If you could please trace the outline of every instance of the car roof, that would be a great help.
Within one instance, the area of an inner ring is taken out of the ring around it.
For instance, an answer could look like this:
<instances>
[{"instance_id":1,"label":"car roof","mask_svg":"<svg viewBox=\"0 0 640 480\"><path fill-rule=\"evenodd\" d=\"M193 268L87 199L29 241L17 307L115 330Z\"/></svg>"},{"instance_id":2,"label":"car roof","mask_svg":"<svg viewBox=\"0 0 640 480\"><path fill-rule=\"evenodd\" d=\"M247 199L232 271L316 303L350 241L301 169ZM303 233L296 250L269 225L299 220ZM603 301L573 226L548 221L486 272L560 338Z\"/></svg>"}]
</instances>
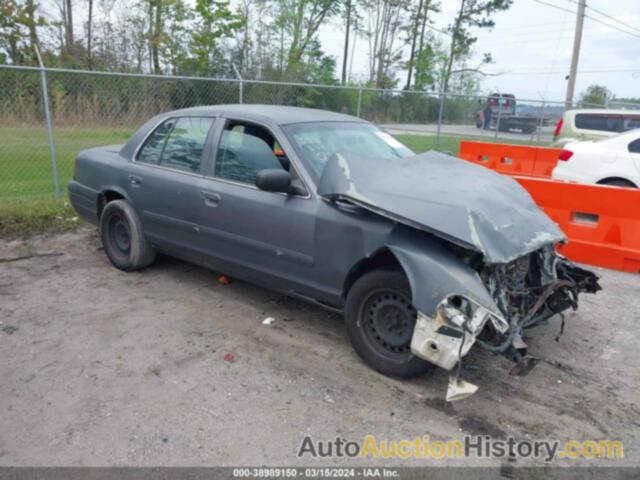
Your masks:
<instances>
[{"instance_id":1,"label":"car roof","mask_svg":"<svg viewBox=\"0 0 640 480\"><path fill-rule=\"evenodd\" d=\"M191 115L197 114L212 115L219 115L223 113L237 113L246 116L254 116L258 119L268 119L273 123L280 125L299 123L316 122L328 122L332 121L343 122L357 122L366 123L365 121L357 117L340 113L332 112L326 110L285 106L254 104L228 104L224 105L199 106L165 113L166 116L186 114Z\"/></svg>"},{"instance_id":2,"label":"car roof","mask_svg":"<svg viewBox=\"0 0 640 480\"><path fill-rule=\"evenodd\" d=\"M607 138L599 141L599 143L607 143L626 142L634 140L640 138L640 128L636 128Z\"/></svg>"},{"instance_id":3,"label":"car roof","mask_svg":"<svg viewBox=\"0 0 640 480\"><path fill-rule=\"evenodd\" d=\"M620 109L575 109L573 110L568 110L564 113L571 114L594 114L617 115L640 115L640 110Z\"/></svg>"}]
</instances>

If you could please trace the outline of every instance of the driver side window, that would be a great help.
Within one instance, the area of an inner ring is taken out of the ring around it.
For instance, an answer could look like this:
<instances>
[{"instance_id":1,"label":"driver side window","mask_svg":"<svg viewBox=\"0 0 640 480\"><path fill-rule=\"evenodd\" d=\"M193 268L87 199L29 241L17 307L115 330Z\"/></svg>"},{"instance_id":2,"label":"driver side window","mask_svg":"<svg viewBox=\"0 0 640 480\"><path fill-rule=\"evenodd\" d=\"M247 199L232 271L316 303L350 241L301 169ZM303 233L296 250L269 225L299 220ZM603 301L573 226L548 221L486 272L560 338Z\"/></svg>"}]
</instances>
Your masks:
<instances>
[{"instance_id":1,"label":"driver side window","mask_svg":"<svg viewBox=\"0 0 640 480\"><path fill-rule=\"evenodd\" d=\"M254 185L258 171L265 169L281 169L288 170L289 164L284 153L269 131L264 128L252 124L237 122L229 122L222 134L217 153L215 167L215 176L221 178Z\"/></svg>"}]
</instances>

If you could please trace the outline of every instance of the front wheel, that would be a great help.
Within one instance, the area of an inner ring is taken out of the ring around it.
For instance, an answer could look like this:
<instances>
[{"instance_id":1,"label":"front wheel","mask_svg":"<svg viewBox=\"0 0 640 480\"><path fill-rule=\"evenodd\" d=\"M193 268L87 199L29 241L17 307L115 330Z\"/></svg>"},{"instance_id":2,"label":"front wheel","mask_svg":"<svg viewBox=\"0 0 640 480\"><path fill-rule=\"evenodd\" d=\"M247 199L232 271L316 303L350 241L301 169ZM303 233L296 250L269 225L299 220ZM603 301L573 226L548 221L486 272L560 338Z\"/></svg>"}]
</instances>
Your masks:
<instances>
[{"instance_id":1,"label":"front wheel","mask_svg":"<svg viewBox=\"0 0 640 480\"><path fill-rule=\"evenodd\" d=\"M355 282L348 294L345 309L345 319L348 336L354 348L361 358L373 369L385 375L404 378L412 378L425 373L431 368L431 364L412 354L410 347L418 311L412 306L410 286L403 272L397 269L379 269L365 274Z\"/></svg>"},{"instance_id":2,"label":"front wheel","mask_svg":"<svg viewBox=\"0 0 640 480\"><path fill-rule=\"evenodd\" d=\"M150 243L146 240L139 217L129 203L125 200L114 200L105 206L100 219L101 240L106 254L113 265L122 271L132 271L144 268L152 264L155 259L156 254Z\"/></svg>"}]
</instances>

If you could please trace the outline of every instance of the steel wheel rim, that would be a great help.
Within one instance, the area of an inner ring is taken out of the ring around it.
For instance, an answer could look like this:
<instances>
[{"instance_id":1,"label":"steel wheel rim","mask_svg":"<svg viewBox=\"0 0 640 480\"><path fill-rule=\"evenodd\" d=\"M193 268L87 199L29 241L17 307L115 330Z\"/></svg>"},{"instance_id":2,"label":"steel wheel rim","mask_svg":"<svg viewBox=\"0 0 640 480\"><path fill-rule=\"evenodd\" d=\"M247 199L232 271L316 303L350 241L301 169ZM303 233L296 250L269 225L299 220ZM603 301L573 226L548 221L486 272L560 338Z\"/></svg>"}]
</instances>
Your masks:
<instances>
[{"instance_id":1,"label":"steel wheel rim","mask_svg":"<svg viewBox=\"0 0 640 480\"><path fill-rule=\"evenodd\" d=\"M391 289L381 289L371 293L364 301L360 317L360 326L369 344L381 355L396 360L404 360L411 355L410 345L417 316L417 311L413 307L409 298Z\"/></svg>"},{"instance_id":2,"label":"steel wheel rim","mask_svg":"<svg viewBox=\"0 0 640 480\"><path fill-rule=\"evenodd\" d=\"M117 214L112 216L109 222L109 236L112 244L120 254L127 255L129 254L131 247L131 233L129 225L125 218Z\"/></svg>"}]
</instances>

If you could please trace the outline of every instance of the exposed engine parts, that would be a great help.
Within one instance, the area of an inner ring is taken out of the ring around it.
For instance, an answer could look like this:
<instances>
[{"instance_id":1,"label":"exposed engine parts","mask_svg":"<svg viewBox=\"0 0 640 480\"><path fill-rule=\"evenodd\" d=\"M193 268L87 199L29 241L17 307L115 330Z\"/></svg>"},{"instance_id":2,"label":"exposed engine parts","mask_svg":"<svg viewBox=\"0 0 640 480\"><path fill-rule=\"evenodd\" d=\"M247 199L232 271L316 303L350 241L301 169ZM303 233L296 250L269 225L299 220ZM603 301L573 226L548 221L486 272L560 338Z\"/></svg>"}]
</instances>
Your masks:
<instances>
[{"instance_id":1,"label":"exposed engine parts","mask_svg":"<svg viewBox=\"0 0 640 480\"><path fill-rule=\"evenodd\" d=\"M457 372L450 381L447 399L454 400L463 398L475 392L476 387L460 379L462 359L475 343L493 353L505 354L516 362L511 374L526 375L539 360L526 354L526 345L522 340L522 330L532 327L557 314L562 316L562 330L564 326L564 316L562 312L570 308L577 309L577 299L580 292L594 293L601 289L594 274L578 267L557 254L550 245L505 264L485 266L479 274L494 301L498 311L493 311L463 295L451 294L439 305L433 318L419 313L411 345L412 352L448 370L453 370L457 366Z\"/></svg>"}]
</instances>

